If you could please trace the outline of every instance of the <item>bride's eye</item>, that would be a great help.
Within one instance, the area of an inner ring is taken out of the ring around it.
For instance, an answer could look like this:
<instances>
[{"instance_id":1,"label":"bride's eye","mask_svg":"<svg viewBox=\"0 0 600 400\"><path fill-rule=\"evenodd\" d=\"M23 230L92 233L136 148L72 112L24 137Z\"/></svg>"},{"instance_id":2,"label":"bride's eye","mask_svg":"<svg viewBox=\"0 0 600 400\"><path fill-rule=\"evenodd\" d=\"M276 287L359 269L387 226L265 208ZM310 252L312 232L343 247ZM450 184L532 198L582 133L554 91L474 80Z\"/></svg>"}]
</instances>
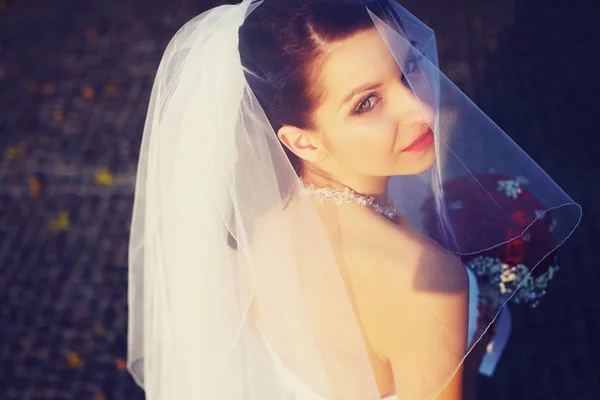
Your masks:
<instances>
[{"instance_id":1,"label":"bride's eye","mask_svg":"<svg viewBox=\"0 0 600 400\"><path fill-rule=\"evenodd\" d=\"M355 107L354 113L359 114L367 112L373 109L373 108L377 103L379 100L378 96L376 94L372 94L367 97L367 98L360 102L356 108Z\"/></svg>"},{"instance_id":2,"label":"bride's eye","mask_svg":"<svg viewBox=\"0 0 600 400\"><path fill-rule=\"evenodd\" d=\"M407 77L419 74L420 72L419 64L420 60L425 56L421 53L418 53L411 56L407 59L403 70L401 74L401 80L406 84L408 84Z\"/></svg>"},{"instance_id":3,"label":"bride's eye","mask_svg":"<svg viewBox=\"0 0 600 400\"><path fill-rule=\"evenodd\" d=\"M407 61L405 65L405 74L411 74L415 72L417 72L419 65L420 60L423 59L424 56L421 52L410 57Z\"/></svg>"}]
</instances>

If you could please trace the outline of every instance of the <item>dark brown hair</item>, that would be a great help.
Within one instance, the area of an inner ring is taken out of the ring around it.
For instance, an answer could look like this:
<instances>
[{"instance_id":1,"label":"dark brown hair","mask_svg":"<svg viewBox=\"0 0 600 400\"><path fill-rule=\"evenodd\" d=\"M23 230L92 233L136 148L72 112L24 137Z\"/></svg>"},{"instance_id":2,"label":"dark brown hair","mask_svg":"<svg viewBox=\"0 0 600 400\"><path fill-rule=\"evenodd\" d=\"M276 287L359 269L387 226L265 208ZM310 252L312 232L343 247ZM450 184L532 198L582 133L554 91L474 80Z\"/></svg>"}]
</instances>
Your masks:
<instances>
[{"instance_id":1,"label":"dark brown hair","mask_svg":"<svg viewBox=\"0 0 600 400\"><path fill-rule=\"evenodd\" d=\"M265 0L249 14L239 30L239 51L242 63L246 70L246 79L275 131L285 125L290 125L306 129L313 128L312 114L319 104L319 100L318 75L328 44L344 39L360 31L374 27L372 20L362 0ZM298 173L300 167L298 158L284 147L291 162Z\"/></svg>"}]
</instances>

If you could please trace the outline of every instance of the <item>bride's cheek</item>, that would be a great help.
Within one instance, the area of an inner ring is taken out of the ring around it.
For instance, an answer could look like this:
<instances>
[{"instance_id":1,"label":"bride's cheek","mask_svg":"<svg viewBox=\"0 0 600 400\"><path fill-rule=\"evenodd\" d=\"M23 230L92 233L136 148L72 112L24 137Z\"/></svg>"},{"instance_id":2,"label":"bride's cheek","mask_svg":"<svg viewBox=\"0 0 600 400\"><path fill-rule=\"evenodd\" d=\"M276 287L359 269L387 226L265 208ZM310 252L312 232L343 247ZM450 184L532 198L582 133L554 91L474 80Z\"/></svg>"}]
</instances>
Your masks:
<instances>
[{"instance_id":1,"label":"bride's cheek","mask_svg":"<svg viewBox=\"0 0 600 400\"><path fill-rule=\"evenodd\" d=\"M398 129L398 125L396 120L389 119L384 122L381 127L382 137L386 145L391 146L393 145L399 134Z\"/></svg>"}]
</instances>

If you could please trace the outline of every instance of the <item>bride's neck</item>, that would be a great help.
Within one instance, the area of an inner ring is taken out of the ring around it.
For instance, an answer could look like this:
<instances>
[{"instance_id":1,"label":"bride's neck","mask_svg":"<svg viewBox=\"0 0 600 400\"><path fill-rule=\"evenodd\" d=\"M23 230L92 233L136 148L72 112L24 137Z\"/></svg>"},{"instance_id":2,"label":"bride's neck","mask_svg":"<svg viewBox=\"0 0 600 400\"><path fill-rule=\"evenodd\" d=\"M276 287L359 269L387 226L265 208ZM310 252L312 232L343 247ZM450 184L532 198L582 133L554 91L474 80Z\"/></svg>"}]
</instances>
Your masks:
<instances>
[{"instance_id":1,"label":"bride's neck","mask_svg":"<svg viewBox=\"0 0 600 400\"><path fill-rule=\"evenodd\" d=\"M377 177L358 175L336 176L317 170L309 168L303 168L301 176L305 184L312 184L318 187L328 187L342 191L347 187L358 193L374 197L376 201L384 203L388 198L387 188L389 177Z\"/></svg>"}]
</instances>

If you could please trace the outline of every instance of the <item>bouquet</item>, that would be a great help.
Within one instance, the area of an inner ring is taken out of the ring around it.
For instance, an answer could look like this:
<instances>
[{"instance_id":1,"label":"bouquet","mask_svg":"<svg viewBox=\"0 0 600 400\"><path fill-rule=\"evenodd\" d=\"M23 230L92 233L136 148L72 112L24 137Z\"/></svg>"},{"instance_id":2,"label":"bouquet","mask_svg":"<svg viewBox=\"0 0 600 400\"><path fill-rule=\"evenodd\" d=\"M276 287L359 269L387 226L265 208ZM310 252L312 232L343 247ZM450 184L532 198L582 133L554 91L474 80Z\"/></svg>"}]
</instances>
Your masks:
<instances>
[{"instance_id":1,"label":"bouquet","mask_svg":"<svg viewBox=\"0 0 600 400\"><path fill-rule=\"evenodd\" d=\"M497 310L509 298L513 303L527 304L535 308L539 303L539 299L545 295L548 283L558 269L555 251L556 244L552 233L555 223L550 212L534 196L527 188L527 178L519 176L514 177L498 174L477 174L473 176L462 176L444 184L444 200L449 218L454 221L461 221L453 225L458 226L453 233L459 244L462 240L477 241L476 248L487 249L478 253L461 257L465 265L471 269L477 277L480 293L480 306L488 310L493 309ZM443 233L439 228L438 221L430 217L425 217L424 224L426 230L435 239L442 242ZM426 216L436 215L428 211L435 206L433 198L429 198L424 204L422 210ZM498 236L498 226L505 240Z\"/></svg>"}]
</instances>

